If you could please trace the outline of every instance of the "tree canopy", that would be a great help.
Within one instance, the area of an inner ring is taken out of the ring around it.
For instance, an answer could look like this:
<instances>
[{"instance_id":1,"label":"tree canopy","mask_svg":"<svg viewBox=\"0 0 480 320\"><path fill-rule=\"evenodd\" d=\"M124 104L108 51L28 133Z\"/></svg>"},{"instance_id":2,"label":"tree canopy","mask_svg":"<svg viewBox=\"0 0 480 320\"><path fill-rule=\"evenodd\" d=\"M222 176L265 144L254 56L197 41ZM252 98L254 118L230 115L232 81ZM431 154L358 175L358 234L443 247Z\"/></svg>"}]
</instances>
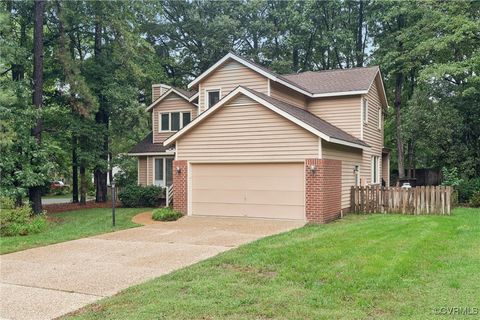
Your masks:
<instances>
[{"instance_id":1,"label":"tree canopy","mask_svg":"<svg viewBox=\"0 0 480 320\"><path fill-rule=\"evenodd\" d=\"M121 156L149 131L149 118L143 109L150 103L152 82L183 86L231 50L282 73L380 65L385 82L390 106L386 121L386 145L394 151L392 167L398 166L400 172L417 167L457 167L467 179L480 174L480 1L383 1L377 0L283 1L263 0L241 1L47 1L43 13L43 100L41 109L35 108L32 98L34 87L34 1L5 1L0 2L0 103L1 193L21 200L28 190L43 185L55 177L64 176L76 180L80 172L81 195L86 193L91 172L94 176L97 201L105 201L106 177L110 168L116 164L131 168L133 160ZM30 132L41 121L43 128L41 143L36 143Z\"/></svg>"}]
</instances>

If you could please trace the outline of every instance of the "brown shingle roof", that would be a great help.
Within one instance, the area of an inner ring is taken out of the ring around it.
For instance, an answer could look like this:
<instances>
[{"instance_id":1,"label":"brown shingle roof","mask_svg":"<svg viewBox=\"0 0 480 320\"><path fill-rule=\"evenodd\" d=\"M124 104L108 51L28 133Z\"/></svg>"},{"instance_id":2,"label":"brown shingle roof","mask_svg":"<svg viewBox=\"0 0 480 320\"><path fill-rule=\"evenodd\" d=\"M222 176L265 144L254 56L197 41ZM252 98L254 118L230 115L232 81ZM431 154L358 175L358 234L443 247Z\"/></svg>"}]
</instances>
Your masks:
<instances>
[{"instance_id":1,"label":"brown shingle roof","mask_svg":"<svg viewBox=\"0 0 480 320\"><path fill-rule=\"evenodd\" d=\"M299 73L280 75L276 73L268 68L253 61L232 53L232 54L241 59L248 62L278 78L286 82L312 94L321 94L341 92L360 91L364 91L368 90L376 75L380 67L376 66L352 68L348 69L341 69L317 71L308 71Z\"/></svg>"},{"instance_id":2,"label":"brown shingle roof","mask_svg":"<svg viewBox=\"0 0 480 320\"><path fill-rule=\"evenodd\" d=\"M378 65L377 66L369 67L346 69L317 71L310 71L294 74L282 75L282 77L298 85L313 94L319 94L340 92L365 91L369 89L379 69Z\"/></svg>"},{"instance_id":3,"label":"brown shingle roof","mask_svg":"<svg viewBox=\"0 0 480 320\"><path fill-rule=\"evenodd\" d=\"M185 96L189 98L190 98L196 94L198 92L194 90L190 91L176 87L171 87L173 88Z\"/></svg>"},{"instance_id":4,"label":"brown shingle roof","mask_svg":"<svg viewBox=\"0 0 480 320\"><path fill-rule=\"evenodd\" d=\"M246 87L242 87L260 98L268 102L278 108L317 130L332 138L364 146L369 147L365 142L353 136L339 128L326 121L315 115L305 110L286 103L282 101L276 99L269 96Z\"/></svg>"},{"instance_id":5,"label":"brown shingle roof","mask_svg":"<svg viewBox=\"0 0 480 320\"><path fill-rule=\"evenodd\" d=\"M151 131L145 138L131 149L128 153L154 153L165 152L165 151L170 148L168 147L163 146L163 143L153 143L153 134Z\"/></svg>"}]
</instances>

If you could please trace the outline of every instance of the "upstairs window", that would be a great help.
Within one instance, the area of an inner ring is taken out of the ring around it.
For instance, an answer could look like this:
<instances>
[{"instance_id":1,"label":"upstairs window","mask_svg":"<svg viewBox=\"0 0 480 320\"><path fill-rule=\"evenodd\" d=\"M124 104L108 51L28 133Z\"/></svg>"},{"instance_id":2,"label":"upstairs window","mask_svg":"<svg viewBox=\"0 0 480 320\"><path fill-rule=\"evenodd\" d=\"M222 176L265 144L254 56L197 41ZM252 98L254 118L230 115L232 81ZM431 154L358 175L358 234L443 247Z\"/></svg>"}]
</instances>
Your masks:
<instances>
[{"instance_id":1,"label":"upstairs window","mask_svg":"<svg viewBox=\"0 0 480 320\"><path fill-rule=\"evenodd\" d=\"M380 130L382 129L383 115L382 109L381 106L378 110L378 129Z\"/></svg>"},{"instance_id":2,"label":"upstairs window","mask_svg":"<svg viewBox=\"0 0 480 320\"><path fill-rule=\"evenodd\" d=\"M177 131L181 129L188 124L191 120L191 112L173 112L169 113L160 113L160 121L159 132L164 132Z\"/></svg>"},{"instance_id":3,"label":"upstairs window","mask_svg":"<svg viewBox=\"0 0 480 320\"><path fill-rule=\"evenodd\" d=\"M220 90L218 89L214 89L216 90L207 90L206 93L207 104L207 108L209 108L216 104L220 99Z\"/></svg>"},{"instance_id":4,"label":"upstairs window","mask_svg":"<svg viewBox=\"0 0 480 320\"><path fill-rule=\"evenodd\" d=\"M170 131L170 114L168 113L164 113L162 114L161 115L161 127L160 125L161 131Z\"/></svg>"},{"instance_id":5,"label":"upstairs window","mask_svg":"<svg viewBox=\"0 0 480 320\"><path fill-rule=\"evenodd\" d=\"M365 98L363 98L362 101L362 115L363 121L366 125L368 122L368 100Z\"/></svg>"},{"instance_id":6,"label":"upstairs window","mask_svg":"<svg viewBox=\"0 0 480 320\"><path fill-rule=\"evenodd\" d=\"M180 128L180 113L178 112L172 112L174 113L170 113L171 121L171 130L174 131L178 131Z\"/></svg>"}]
</instances>

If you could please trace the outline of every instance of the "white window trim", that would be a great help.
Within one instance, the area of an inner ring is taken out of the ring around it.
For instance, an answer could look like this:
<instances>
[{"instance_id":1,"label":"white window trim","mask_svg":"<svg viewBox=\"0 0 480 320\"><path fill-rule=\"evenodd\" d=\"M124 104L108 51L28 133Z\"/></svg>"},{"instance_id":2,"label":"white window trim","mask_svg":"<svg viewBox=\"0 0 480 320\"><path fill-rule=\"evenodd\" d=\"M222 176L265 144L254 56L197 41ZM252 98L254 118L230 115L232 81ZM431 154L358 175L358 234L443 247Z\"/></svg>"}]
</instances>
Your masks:
<instances>
[{"instance_id":1,"label":"white window trim","mask_svg":"<svg viewBox=\"0 0 480 320\"><path fill-rule=\"evenodd\" d=\"M161 133L176 132L180 130L184 127L183 120L183 114L185 113L189 113L190 115L190 121L192 121L192 114L191 110L178 110L180 111L163 112L159 111L158 116L158 132ZM174 113L179 113L180 115L180 126L179 130L171 130L172 126L172 119L171 114ZM162 123L161 119L163 114L168 114L169 116L169 130L162 130Z\"/></svg>"},{"instance_id":2,"label":"white window trim","mask_svg":"<svg viewBox=\"0 0 480 320\"><path fill-rule=\"evenodd\" d=\"M173 157L154 157L153 164L152 177L153 175L153 185L157 185L155 184L156 178L155 174L156 160L159 159L164 159L162 160L163 164L163 184L158 186L162 187L166 187L166 181L167 183L166 174L166 170L167 164L166 160L169 159L175 160L175 158ZM173 178L173 173L174 175L173 168L172 169L172 180Z\"/></svg>"},{"instance_id":3,"label":"white window trim","mask_svg":"<svg viewBox=\"0 0 480 320\"><path fill-rule=\"evenodd\" d=\"M205 91L204 104L205 110L207 110L209 109L208 100L208 93L210 92L214 92L218 91L219 93L219 100L221 100L222 96L222 92L221 87L208 87L204 89Z\"/></svg>"},{"instance_id":4,"label":"white window trim","mask_svg":"<svg viewBox=\"0 0 480 320\"><path fill-rule=\"evenodd\" d=\"M368 124L369 110L369 106L368 99L364 97L362 99L362 122L366 125Z\"/></svg>"}]
</instances>

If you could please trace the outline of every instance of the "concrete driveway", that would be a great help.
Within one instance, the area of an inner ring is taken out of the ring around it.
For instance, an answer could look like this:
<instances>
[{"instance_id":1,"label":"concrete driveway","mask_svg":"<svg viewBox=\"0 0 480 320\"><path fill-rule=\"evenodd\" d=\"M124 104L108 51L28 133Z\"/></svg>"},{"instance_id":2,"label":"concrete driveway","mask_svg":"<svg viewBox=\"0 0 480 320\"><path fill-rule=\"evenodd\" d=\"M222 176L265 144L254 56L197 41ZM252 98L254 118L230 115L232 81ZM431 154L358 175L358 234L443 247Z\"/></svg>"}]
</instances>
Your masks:
<instances>
[{"instance_id":1,"label":"concrete driveway","mask_svg":"<svg viewBox=\"0 0 480 320\"><path fill-rule=\"evenodd\" d=\"M1 279L0 296L1 304L0 319L51 319L75 310L104 297L110 296L128 287L168 273L180 268L190 265L245 243L270 235L290 230L302 226L303 222L253 219L200 217L185 217L176 222L160 223L47 246L0 256Z\"/></svg>"}]
</instances>

